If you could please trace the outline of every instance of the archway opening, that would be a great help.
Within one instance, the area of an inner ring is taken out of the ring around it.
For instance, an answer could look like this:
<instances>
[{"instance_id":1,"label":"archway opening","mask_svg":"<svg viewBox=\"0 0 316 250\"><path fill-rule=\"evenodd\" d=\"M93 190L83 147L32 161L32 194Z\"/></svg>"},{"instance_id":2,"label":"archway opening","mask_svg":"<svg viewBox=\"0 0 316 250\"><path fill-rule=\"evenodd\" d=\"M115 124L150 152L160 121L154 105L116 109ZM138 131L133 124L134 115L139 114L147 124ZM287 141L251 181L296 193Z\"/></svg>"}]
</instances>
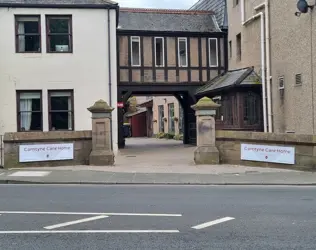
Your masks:
<instances>
[{"instance_id":1,"label":"archway opening","mask_svg":"<svg viewBox=\"0 0 316 250\"><path fill-rule=\"evenodd\" d=\"M119 133L120 151L116 161L118 165L130 164L143 165L150 165L154 164L163 166L193 164L193 153L196 140L196 120L194 112L191 107L196 101L193 95L189 91L175 92L143 92L131 92L121 93L121 99L124 104L124 108L119 109Z\"/></svg>"}]
</instances>

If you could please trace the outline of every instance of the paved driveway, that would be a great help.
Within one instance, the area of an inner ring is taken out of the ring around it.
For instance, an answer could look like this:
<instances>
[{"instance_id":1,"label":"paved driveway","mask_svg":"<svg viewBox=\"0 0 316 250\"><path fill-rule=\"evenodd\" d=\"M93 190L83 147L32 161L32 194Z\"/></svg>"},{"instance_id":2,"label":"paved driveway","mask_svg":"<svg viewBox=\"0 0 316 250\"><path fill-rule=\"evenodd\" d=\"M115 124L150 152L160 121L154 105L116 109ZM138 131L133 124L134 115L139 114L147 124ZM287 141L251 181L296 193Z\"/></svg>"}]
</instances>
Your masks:
<instances>
[{"instance_id":1,"label":"paved driveway","mask_svg":"<svg viewBox=\"0 0 316 250\"><path fill-rule=\"evenodd\" d=\"M165 139L147 138L126 138L126 147L123 149L121 149L119 154L116 158L116 166L124 166L128 165L133 166L146 166L150 165L151 167L158 166L169 166L194 165L194 151L195 147L190 145L184 145L182 141L170 140Z\"/></svg>"}]
</instances>

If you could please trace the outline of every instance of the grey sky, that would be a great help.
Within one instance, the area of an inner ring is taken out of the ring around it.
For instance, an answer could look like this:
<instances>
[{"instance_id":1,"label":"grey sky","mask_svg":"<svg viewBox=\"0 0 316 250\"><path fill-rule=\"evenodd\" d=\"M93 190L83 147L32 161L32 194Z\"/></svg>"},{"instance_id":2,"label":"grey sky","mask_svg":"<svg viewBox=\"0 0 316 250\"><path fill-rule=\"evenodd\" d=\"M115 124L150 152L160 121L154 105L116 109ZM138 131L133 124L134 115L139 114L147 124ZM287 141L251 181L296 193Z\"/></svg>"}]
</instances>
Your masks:
<instances>
[{"instance_id":1,"label":"grey sky","mask_svg":"<svg viewBox=\"0 0 316 250\"><path fill-rule=\"evenodd\" d=\"M117 0L115 1L119 3L120 7L124 7L145 8L154 8L173 9L187 9L193 5L194 3L198 1L199 0Z\"/></svg>"}]
</instances>

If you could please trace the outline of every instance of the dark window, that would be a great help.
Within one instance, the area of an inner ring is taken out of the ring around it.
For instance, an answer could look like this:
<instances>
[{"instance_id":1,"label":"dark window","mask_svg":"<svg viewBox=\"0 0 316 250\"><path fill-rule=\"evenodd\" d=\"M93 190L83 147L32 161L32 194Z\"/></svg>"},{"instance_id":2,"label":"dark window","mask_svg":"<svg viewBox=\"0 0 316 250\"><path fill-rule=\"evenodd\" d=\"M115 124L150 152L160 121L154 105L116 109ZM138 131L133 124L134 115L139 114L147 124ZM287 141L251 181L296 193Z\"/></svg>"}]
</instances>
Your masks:
<instances>
[{"instance_id":1,"label":"dark window","mask_svg":"<svg viewBox=\"0 0 316 250\"><path fill-rule=\"evenodd\" d=\"M140 61L140 37L131 37L131 51L132 55L131 56L131 60L132 66L140 66L141 62Z\"/></svg>"},{"instance_id":2,"label":"dark window","mask_svg":"<svg viewBox=\"0 0 316 250\"><path fill-rule=\"evenodd\" d=\"M249 93L244 95L244 125L255 125L259 124L260 120L260 96L256 94L249 92Z\"/></svg>"},{"instance_id":3,"label":"dark window","mask_svg":"<svg viewBox=\"0 0 316 250\"><path fill-rule=\"evenodd\" d=\"M186 67L188 66L187 59L188 61L187 48L187 38L178 38L178 50L179 56L178 54L179 60L179 66L182 67Z\"/></svg>"},{"instance_id":4,"label":"dark window","mask_svg":"<svg viewBox=\"0 0 316 250\"><path fill-rule=\"evenodd\" d=\"M229 94L231 95L223 96L223 99L221 100L222 104L222 108L221 110L223 113L223 123L227 126L239 127L238 126L238 109L237 98L237 94Z\"/></svg>"},{"instance_id":5,"label":"dark window","mask_svg":"<svg viewBox=\"0 0 316 250\"><path fill-rule=\"evenodd\" d=\"M72 44L73 44L72 39L72 20L71 16L46 16L47 38L47 52L69 53L73 51Z\"/></svg>"},{"instance_id":6,"label":"dark window","mask_svg":"<svg viewBox=\"0 0 316 250\"><path fill-rule=\"evenodd\" d=\"M229 56L231 59L232 55L232 41L229 41Z\"/></svg>"},{"instance_id":7,"label":"dark window","mask_svg":"<svg viewBox=\"0 0 316 250\"><path fill-rule=\"evenodd\" d=\"M241 59L241 55L242 57L241 52L242 54L241 49L241 33L239 33L236 37L236 53L237 61L240 61Z\"/></svg>"},{"instance_id":8,"label":"dark window","mask_svg":"<svg viewBox=\"0 0 316 250\"><path fill-rule=\"evenodd\" d=\"M169 115L168 120L168 133L173 133L175 132L175 128L174 113L174 103L170 103L169 105L168 103L168 117Z\"/></svg>"},{"instance_id":9,"label":"dark window","mask_svg":"<svg viewBox=\"0 0 316 250\"><path fill-rule=\"evenodd\" d=\"M234 7L238 5L239 4L239 0L233 0L233 5Z\"/></svg>"},{"instance_id":10,"label":"dark window","mask_svg":"<svg viewBox=\"0 0 316 250\"><path fill-rule=\"evenodd\" d=\"M209 41L209 64L212 68L213 65L213 67L217 67L218 65L218 47L217 38L210 38Z\"/></svg>"},{"instance_id":11,"label":"dark window","mask_svg":"<svg viewBox=\"0 0 316 250\"><path fill-rule=\"evenodd\" d=\"M42 98L41 91L17 91L17 100L18 122L18 130L19 132L24 131L41 131L42 129Z\"/></svg>"},{"instance_id":12,"label":"dark window","mask_svg":"<svg viewBox=\"0 0 316 250\"><path fill-rule=\"evenodd\" d=\"M155 40L155 66L159 67L163 67L164 65L164 38L160 37L156 37Z\"/></svg>"},{"instance_id":13,"label":"dark window","mask_svg":"<svg viewBox=\"0 0 316 250\"><path fill-rule=\"evenodd\" d=\"M231 96L225 96L223 101L223 120L225 125L233 125L233 108L232 106L233 104Z\"/></svg>"},{"instance_id":14,"label":"dark window","mask_svg":"<svg viewBox=\"0 0 316 250\"><path fill-rule=\"evenodd\" d=\"M63 91L49 91L48 95L49 97L49 129L52 130L74 130L74 124L73 91L71 90L67 90Z\"/></svg>"},{"instance_id":15,"label":"dark window","mask_svg":"<svg viewBox=\"0 0 316 250\"><path fill-rule=\"evenodd\" d=\"M15 16L16 34L16 52L23 52L21 53L30 52L37 53L41 52L41 41L40 20L40 16Z\"/></svg>"},{"instance_id":16,"label":"dark window","mask_svg":"<svg viewBox=\"0 0 316 250\"><path fill-rule=\"evenodd\" d=\"M159 105L158 108L159 124L159 132L164 132L164 107L163 105Z\"/></svg>"}]
</instances>

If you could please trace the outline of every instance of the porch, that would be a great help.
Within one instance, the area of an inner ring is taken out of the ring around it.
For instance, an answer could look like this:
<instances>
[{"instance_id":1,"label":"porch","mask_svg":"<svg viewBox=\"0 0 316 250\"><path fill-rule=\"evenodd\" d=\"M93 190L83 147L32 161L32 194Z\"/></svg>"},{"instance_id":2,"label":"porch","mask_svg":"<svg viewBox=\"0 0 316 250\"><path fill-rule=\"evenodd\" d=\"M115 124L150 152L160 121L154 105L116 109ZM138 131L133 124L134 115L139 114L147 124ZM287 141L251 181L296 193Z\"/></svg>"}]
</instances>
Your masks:
<instances>
[{"instance_id":1,"label":"porch","mask_svg":"<svg viewBox=\"0 0 316 250\"><path fill-rule=\"evenodd\" d=\"M261 93L262 89L261 80L252 67L246 68L229 71L220 75L212 80L206 85L198 89L197 94L198 98L205 96L212 98L214 102L221 104L221 107L217 109L216 120L216 130L223 130L259 131L263 131L263 120L262 97Z\"/></svg>"}]
</instances>

